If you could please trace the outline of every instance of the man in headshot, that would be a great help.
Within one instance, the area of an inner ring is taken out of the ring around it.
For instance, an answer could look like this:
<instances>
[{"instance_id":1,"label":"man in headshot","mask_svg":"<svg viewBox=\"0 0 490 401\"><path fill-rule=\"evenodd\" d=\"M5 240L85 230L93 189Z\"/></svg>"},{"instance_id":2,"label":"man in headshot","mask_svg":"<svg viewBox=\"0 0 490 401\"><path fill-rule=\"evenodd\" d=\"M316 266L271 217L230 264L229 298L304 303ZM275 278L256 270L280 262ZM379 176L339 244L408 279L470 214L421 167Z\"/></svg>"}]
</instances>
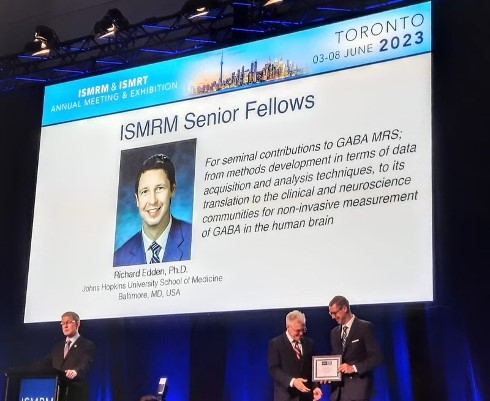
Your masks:
<instances>
[{"instance_id":1,"label":"man in headshot","mask_svg":"<svg viewBox=\"0 0 490 401\"><path fill-rule=\"evenodd\" d=\"M383 358L380 346L375 336L374 326L371 322L363 320L352 314L348 300L343 296L337 295L329 302L329 315L339 324L330 332L331 354L336 355L342 355L342 362L337 371L342 372L342 381L331 382L331 390L330 401L368 401L373 392L373 369L382 363Z\"/></svg>"},{"instance_id":2,"label":"man in headshot","mask_svg":"<svg viewBox=\"0 0 490 401\"><path fill-rule=\"evenodd\" d=\"M282 334L270 340L268 346L268 370L274 381L274 401L303 401L320 400L322 393L319 384L311 382L312 376L312 372L313 340L303 335L306 331L305 316L303 313L297 310L293 310L286 315L286 331Z\"/></svg>"},{"instance_id":3,"label":"man in headshot","mask_svg":"<svg viewBox=\"0 0 490 401\"><path fill-rule=\"evenodd\" d=\"M135 199L142 222L142 229L115 251L114 258L114 266L122 266L185 260L190 260L192 232L192 226L188 223L173 217L170 212L171 201L176 192L175 168L172 162L166 155L156 154L145 160L137 176L134 189Z\"/></svg>"},{"instance_id":4,"label":"man in headshot","mask_svg":"<svg viewBox=\"0 0 490 401\"><path fill-rule=\"evenodd\" d=\"M31 369L52 368L61 372L60 379L59 396L58 401L89 401L87 376L94 358L95 346L93 342L81 336L79 332L80 324L80 319L77 313L69 311L64 313L61 317L61 328L65 339L54 345L49 354L39 361L31 365Z\"/></svg>"}]
</instances>

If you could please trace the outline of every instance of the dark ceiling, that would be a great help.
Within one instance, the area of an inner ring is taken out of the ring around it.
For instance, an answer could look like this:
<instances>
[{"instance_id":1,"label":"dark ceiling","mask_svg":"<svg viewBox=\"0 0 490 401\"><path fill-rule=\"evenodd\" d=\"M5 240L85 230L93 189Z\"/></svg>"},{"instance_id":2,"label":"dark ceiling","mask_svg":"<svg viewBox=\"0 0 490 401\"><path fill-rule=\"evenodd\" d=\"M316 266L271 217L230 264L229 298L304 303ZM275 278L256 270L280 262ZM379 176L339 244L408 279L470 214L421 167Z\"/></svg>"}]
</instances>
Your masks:
<instances>
[{"instance_id":1,"label":"dark ceiling","mask_svg":"<svg viewBox=\"0 0 490 401\"><path fill-rule=\"evenodd\" d=\"M115 36L108 39L98 39L93 31L88 35L63 41L59 40L48 56L35 56L22 52L0 57L0 91L10 91L20 86L27 85L53 83L78 77L172 58L191 53L250 41L368 14L421 2L408 0L383 1L379 0L285 0L281 3L266 7L258 0L214 0L209 14L200 18L190 18L189 1L176 11L159 17L146 17L139 22L126 25Z\"/></svg>"}]
</instances>

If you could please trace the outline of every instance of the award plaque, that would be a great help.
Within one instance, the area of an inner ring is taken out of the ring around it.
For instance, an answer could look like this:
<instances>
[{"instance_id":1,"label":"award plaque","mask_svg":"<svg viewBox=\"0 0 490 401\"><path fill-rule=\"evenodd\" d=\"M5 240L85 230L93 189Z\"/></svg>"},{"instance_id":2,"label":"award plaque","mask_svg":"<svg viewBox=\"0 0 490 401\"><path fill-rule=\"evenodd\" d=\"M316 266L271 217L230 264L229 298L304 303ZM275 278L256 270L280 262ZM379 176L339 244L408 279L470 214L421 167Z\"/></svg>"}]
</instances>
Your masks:
<instances>
[{"instance_id":1,"label":"award plaque","mask_svg":"<svg viewBox=\"0 0 490 401\"><path fill-rule=\"evenodd\" d=\"M312 356L312 381L340 381L342 378L342 373L338 372L338 368L342 362L342 355L326 355L322 356Z\"/></svg>"}]
</instances>

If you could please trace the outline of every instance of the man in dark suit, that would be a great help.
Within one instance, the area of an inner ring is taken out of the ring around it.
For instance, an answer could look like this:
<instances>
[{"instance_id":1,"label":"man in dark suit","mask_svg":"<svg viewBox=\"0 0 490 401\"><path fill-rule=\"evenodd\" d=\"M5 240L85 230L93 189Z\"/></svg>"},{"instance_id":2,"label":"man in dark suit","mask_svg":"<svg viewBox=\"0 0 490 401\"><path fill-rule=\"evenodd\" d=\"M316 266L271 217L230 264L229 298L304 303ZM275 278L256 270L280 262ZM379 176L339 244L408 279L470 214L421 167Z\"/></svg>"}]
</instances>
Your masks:
<instances>
[{"instance_id":1,"label":"man in dark suit","mask_svg":"<svg viewBox=\"0 0 490 401\"><path fill-rule=\"evenodd\" d=\"M336 296L329 302L329 315L339 324L330 332L331 354L336 355L342 355L342 363L337 370L342 373L342 381L331 383L330 401L368 401L373 392L373 369L382 363L383 358L380 346L375 336L375 331L372 323L358 318L352 314L348 300L342 296Z\"/></svg>"},{"instance_id":2,"label":"man in dark suit","mask_svg":"<svg viewBox=\"0 0 490 401\"><path fill-rule=\"evenodd\" d=\"M289 313L286 317L286 332L270 340L268 346L268 370L274 381L274 401L308 401L320 399L322 394L318 383L312 383L312 358L314 350L313 340L303 335L306 331L305 320L305 315L299 311L295 310Z\"/></svg>"},{"instance_id":3,"label":"man in dark suit","mask_svg":"<svg viewBox=\"0 0 490 401\"><path fill-rule=\"evenodd\" d=\"M122 266L185 260L190 259L191 250L192 228L191 224L177 219L171 215L170 210L171 201L176 192L175 168L172 162L166 155L156 154L147 159L140 170L135 181L135 199L142 222L142 229L115 251L113 264L115 267Z\"/></svg>"},{"instance_id":4,"label":"man in dark suit","mask_svg":"<svg viewBox=\"0 0 490 401\"><path fill-rule=\"evenodd\" d=\"M95 346L93 342L81 336L78 331L80 324L80 317L74 312L65 312L61 318L61 327L65 340L54 345L51 351L46 357L32 365L33 368L52 368L60 372L59 376L60 380L59 401L88 401L88 388L87 375L94 358Z\"/></svg>"}]
</instances>

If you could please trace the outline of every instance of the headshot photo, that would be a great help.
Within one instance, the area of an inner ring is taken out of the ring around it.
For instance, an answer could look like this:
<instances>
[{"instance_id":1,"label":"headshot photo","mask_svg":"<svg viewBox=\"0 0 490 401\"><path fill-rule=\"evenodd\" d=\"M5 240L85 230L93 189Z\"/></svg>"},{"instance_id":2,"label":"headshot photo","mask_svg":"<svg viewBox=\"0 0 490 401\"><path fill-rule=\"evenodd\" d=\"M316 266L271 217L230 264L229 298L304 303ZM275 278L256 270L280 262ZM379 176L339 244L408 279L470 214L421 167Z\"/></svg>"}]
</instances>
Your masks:
<instances>
[{"instance_id":1,"label":"headshot photo","mask_svg":"<svg viewBox=\"0 0 490 401\"><path fill-rule=\"evenodd\" d=\"M119 176L118 205L117 209L113 266L116 267L189 260L191 256L193 202L194 188L196 139L122 151Z\"/></svg>"}]
</instances>

